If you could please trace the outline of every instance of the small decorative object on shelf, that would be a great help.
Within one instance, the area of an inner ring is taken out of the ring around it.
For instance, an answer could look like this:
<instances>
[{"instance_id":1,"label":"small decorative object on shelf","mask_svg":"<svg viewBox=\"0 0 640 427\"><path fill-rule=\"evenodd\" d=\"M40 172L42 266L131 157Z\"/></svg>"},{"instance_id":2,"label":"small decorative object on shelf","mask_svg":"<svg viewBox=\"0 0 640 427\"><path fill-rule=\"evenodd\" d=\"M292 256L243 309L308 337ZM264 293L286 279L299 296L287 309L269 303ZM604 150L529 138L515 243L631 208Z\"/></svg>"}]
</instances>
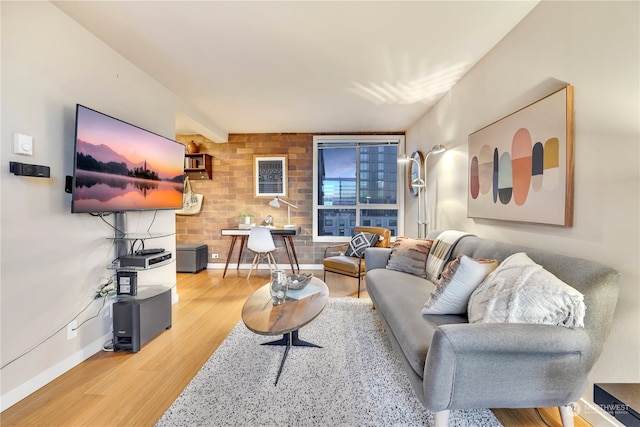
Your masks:
<instances>
[{"instance_id":1,"label":"small decorative object on shelf","mask_svg":"<svg viewBox=\"0 0 640 427\"><path fill-rule=\"evenodd\" d=\"M212 178L212 156L205 153L190 153L185 154L185 174L193 180L204 180Z\"/></svg>"},{"instance_id":2,"label":"small decorative object on shelf","mask_svg":"<svg viewBox=\"0 0 640 427\"><path fill-rule=\"evenodd\" d=\"M240 219L239 228L242 229L247 229L255 226L256 224L251 222L251 218L254 214L250 212L243 212L238 215L239 221Z\"/></svg>"},{"instance_id":3,"label":"small decorative object on shelf","mask_svg":"<svg viewBox=\"0 0 640 427\"><path fill-rule=\"evenodd\" d=\"M253 215L253 213L252 212L244 211L239 214L238 217L243 223L248 224L251 222L251 218Z\"/></svg>"},{"instance_id":4,"label":"small decorative object on shelf","mask_svg":"<svg viewBox=\"0 0 640 427\"><path fill-rule=\"evenodd\" d=\"M278 305L283 304L286 298L288 282L285 272L282 270L273 270L271 273L271 280L270 295L274 305Z\"/></svg>"},{"instance_id":5,"label":"small decorative object on shelf","mask_svg":"<svg viewBox=\"0 0 640 427\"><path fill-rule=\"evenodd\" d=\"M199 152L199 147L193 140L186 144L186 150L188 154L195 154Z\"/></svg>"},{"instance_id":6,"label":"small decorative object on shelf","mask_svg":"<svg viewBox=\"0 0 640 427\"><path fill-rule=\"evenodd\" d=\"M270 228L275 228L273 225L273 218L271 215L267 215L263 221L263 225Z\"/></svg>"}]
</instances>

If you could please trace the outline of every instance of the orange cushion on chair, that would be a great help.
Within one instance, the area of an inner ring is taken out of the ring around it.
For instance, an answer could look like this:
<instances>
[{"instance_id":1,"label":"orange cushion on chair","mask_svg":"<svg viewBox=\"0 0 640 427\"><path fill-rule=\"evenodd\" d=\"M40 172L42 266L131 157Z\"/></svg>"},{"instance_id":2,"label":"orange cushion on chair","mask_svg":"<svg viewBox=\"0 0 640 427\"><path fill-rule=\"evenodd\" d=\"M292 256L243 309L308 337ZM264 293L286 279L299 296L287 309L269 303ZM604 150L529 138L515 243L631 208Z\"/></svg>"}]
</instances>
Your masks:
<instances>
[{"instance_id":1,"label":"orange cushion on chair","mask_svg":"<svg viewBox=\"0 0 640 427\"><path fill-rule=\"evenodd\" d=\"M323 259L323 266L326 271L335 272L345 275L349 275L357 278L359 271L361 275L365 270L365 264L363 259L361 266L359 258L341 255Z\"/></svg>"}]
</instances>

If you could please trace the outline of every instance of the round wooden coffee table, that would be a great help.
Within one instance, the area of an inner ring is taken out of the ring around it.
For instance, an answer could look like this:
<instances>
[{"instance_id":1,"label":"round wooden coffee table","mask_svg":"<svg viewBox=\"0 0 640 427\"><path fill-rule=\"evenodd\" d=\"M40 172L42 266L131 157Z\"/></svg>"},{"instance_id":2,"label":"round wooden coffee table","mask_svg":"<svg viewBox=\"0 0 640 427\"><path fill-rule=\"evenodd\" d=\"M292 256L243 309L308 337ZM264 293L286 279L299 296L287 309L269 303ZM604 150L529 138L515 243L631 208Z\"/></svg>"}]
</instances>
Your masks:
<instances>
[{"instance_id":1,"label":"round wooden coffee table","mask_svg":"<svg viewBox=\"0 0 640 427\"><path fill-rule=\"evenodd\" d=\"M303 291L317 290L317 292L305 297L295 300L288 297L282 305L273 305L270 295L270 283L266 284L253 293L244 304L242 311L242 319L247 328L257 334L271 336L282 335L281 339L265 343L261 345L282 345L286 347L275 382L277 384L290 348L292 346L320 347L320 346L298 339L298 330L315 319L323 310L328 300L329 292L327 285L320 279L313 277Z\"/></svg>"}]
</instances>

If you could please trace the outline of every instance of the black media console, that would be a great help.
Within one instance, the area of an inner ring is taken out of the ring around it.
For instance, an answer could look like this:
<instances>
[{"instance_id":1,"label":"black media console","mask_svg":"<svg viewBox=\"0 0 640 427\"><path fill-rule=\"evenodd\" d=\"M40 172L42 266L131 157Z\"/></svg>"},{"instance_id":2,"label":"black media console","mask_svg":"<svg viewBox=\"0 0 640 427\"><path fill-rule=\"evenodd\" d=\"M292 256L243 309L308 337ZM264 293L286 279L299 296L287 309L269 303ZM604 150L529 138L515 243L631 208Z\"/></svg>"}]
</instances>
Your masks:
<instances>
[{"instance_id":1,"label":"black media console","mask_svg":"<svg viewBox=\"0 0 640 427\"><path fill-rule=\"evenodd\" d=\"M627 427L636 427L640 426L640 383L598 383L594 385L594 402L611 415Z\"/></svg>"},{"instance_id":2,"label":"black media console","mask_svg":"<svg viewBox=\"0 0 640 427\"><path fill-rule=\"evenodd\" d=\"M120 295L113 305L113 333L114 351L123 350L138 352L143 345L162 332L172 327L171 300L171 288L150 286L144 288L140 288L136 296L130 296Z\"/></svg>"}]
</instances>

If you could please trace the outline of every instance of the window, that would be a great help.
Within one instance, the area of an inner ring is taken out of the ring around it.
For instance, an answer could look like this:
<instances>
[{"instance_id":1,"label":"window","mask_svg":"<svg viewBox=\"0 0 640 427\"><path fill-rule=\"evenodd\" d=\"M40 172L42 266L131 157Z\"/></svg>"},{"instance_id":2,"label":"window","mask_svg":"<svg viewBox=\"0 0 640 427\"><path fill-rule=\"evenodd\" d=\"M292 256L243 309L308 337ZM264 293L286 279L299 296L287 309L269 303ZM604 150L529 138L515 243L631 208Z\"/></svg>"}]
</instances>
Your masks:
<instances>
[{"instance_id":1,"label":"window","mask_svg":"<svg viewBox=\"0 0 640 427\"><path fill-rule=\"evenodd\" d=\"M393 237L404 231L401 210L403 204L402 175L397 162L398 153L404 151L404 136L392 135L364 135L360 136L314 136L314 177L313 190L314 204L313 241L326 242L345 241L351 238L355 225L383 227L391 229Z\"/></svg>"}]
</instances>

